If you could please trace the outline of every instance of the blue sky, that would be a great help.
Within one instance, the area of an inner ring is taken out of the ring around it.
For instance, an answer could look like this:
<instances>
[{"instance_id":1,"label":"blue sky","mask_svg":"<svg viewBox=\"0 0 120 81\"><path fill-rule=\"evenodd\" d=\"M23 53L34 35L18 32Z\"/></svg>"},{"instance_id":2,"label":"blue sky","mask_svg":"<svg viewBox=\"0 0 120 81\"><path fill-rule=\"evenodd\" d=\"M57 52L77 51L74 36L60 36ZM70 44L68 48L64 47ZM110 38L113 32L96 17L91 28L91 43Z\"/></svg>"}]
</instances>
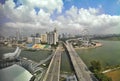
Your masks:
<instances>
[{"instance_id":1,"label":"blue sky","mask_svg":"<svg viewBox=\"0 0 120 81\"><path fill-rule=\"evenodd\" d=\"M61 33L62 32L67 32L65 31L67 28L68 32L69 33L73 33L73 29L75 34L76 32L74 31L82 30L87 28L93 33L99 33L99 34L103 33L107 34L108 33L120 33L120 24L120 0L0 0L0 28L1 28L0 32L3 32L4 30L4 34L8 32L8 27L12 28L17 28L36 29L36 30L40 29L42 33L42 29L46 30L53 29L54 26L57 26Z\"/></svg>"},{"instance_id":2,"label":"blue sky","mask_svg":"<svg viewBox=\"0 0 120 81\"><path fill-rule=\"evenodd\" d=\"M106 14L115 15L120 15L120 1L118 0L63 0L63 4L64 2L62 13L63 13L67 10L71 8L72 5L73 7L73 5L77 7L78 8L83 8L88 9L89 7L93 8L97 8L102 7L101 9L102 13ZM20 6L21 5L22 5L21 1L19 0L12 0L14 1L16 5L15 8ZM4 2L8 0L1 0L0 1L1 4L5 4L6 3ZM38 13L39 9L39 8L35 7L35 8Z\"/></svg>"},{"instance_id":3,"label":"blue sky","mask_svg":"<svg viewBox=\"0 0 120 81\"><path fill-rule=\"evenodd\" d=\"M95 8L99 8L101 5L102 9L101 7L102 13L113 15L120 15L120 4L118 4L118 0L63 0L64 4L64 10L65 10L69 9L72 5L76 6L78 8L86 8L86 9L90 7Z\"/></svg>"}]
</instances>

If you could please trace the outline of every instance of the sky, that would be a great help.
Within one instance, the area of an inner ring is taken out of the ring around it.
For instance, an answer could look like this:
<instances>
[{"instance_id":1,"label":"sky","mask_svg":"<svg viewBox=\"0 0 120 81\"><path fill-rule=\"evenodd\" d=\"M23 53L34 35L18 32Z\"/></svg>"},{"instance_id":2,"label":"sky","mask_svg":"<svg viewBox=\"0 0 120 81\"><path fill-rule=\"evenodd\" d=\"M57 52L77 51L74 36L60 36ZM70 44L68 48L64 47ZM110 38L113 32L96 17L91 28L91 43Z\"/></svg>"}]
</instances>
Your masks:
<instances>
[{"instance_id":1,"label":"sky","mask_svg":"<svg viewBox=\"0 0 120 81\"><path fill-rule=\"evenodd\" d=\"M78 34L82 34L83 31L87 29L90 34L120 34L120 0L0 0L0 35L15 35L16 31L19 30L20 30L22 34L27 34L40 33L44 33L52 30L56 27L59 32L60 33L65 33Z\"/></svg>"}]
</instances>

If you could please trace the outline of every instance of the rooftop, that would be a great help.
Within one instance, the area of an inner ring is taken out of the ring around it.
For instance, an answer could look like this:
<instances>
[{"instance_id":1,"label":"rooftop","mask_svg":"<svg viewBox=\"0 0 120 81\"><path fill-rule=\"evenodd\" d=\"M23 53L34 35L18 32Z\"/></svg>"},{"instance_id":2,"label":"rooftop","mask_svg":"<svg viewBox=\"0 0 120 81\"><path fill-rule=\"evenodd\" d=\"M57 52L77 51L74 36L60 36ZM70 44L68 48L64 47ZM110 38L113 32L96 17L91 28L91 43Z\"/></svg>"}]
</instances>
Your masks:
<instances>
[{"instance_id":1,"label":"rooftop","mask_svg":"<svg viewBox=\"0 0 120 81\"><path fill-rule=\"evenodd\" d=\"M15 64L13 65L12 66L1 69L0 70L0 81L29 81L31 79L32 75L32 74L22 67L18 65Z\"/></svg>"}]
</instances>

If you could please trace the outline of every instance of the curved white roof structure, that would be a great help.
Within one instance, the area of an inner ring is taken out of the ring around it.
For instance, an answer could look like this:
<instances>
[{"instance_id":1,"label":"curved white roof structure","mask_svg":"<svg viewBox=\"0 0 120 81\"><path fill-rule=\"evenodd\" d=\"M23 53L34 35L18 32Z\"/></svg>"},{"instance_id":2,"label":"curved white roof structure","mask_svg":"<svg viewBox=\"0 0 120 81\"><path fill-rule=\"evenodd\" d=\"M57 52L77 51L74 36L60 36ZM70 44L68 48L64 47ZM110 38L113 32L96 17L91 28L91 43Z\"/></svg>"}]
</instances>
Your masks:
<instances>
[{"instance_id":1,"label":"curved white roof structure","mask_svg":"<svg viewBox=\"0 0 120 81\"><path fill-rule=\"evenodd\" d=\"M3 54L2 59L6 60L10 59L8 60L13 60L17 58L18 57L19 57L20 52L21 54L21 50L18 46L15 51L16 52L11 53L7 53Z\"/></svg>"},{"instance_id":2,"label":"curved white roof structure","mask_svg":"<svg viewBox=\"0 0 120 81\"><path fill-rule=\"evenodd\" d=\"M0 69L0 81L30 81L30 80L32 76L32 74L22 67L18 65L15 64L11 66L3 69Z\"/></svg>"}]
</instances>

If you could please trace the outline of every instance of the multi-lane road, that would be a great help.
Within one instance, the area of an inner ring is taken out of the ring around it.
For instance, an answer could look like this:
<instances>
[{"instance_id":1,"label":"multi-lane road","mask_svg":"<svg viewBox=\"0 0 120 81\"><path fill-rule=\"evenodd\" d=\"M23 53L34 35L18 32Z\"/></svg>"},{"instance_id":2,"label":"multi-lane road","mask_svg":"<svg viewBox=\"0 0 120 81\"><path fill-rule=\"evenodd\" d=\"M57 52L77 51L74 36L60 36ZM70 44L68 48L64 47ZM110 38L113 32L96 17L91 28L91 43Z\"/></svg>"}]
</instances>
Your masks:
<instances>
[{"instance_id":1,"label":"multi-lane road","mask_svg":"<svg viewBox=\"0 0 120 81\"><path fill-rule=\"evenodd\" d=\"M76 74L78 81L98 81L94 76L89 70L82 60L76 52L71 44L70 44L67 40L65 45L69 53L70 57L71 60Z\"/></svg>"},{"instance_id":2,"label":"multi-lane road","mask_svg":"<svg viewBox=\"0 0 120 81\"><path fill-rule=\"evenodd\" d=\"M43 81L59 81L60 74L60 70L61 58L61 48L62 47L58 46L55 52L55 53L52 58L46 73L43 79Z\"/></svg>"},{"instance_id":3,"label":"multi-lane road","mask_svg":"<svg viewBox=\"0 0 120 81\"><path fill-rule=\"evenodd\" d=\"M78 81L98 81L94 76L89 70L85 64L76 52L73 47L72 44L67 41L65 41L67 42L63 44L65 45L67 49L72 63L76 76ZM52 58L46 73L45 74L45 75L42 81L59 81L60 80L59 76L60 78L60 70L61 58L61 54L62 50L61 52L61 46L59 45L56 50Z\"/></svg>"}]
</instances>

